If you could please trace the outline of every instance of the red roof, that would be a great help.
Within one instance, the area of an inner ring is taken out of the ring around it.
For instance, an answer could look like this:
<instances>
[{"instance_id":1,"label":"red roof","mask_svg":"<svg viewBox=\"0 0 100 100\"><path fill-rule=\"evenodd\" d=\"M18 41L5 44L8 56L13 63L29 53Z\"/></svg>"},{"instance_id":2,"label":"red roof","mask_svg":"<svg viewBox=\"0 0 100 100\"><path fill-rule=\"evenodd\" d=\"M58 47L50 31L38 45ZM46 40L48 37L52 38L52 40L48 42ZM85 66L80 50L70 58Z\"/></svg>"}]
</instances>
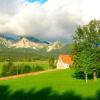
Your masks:
<instances>
[{"instance_id":1,"label":"red roof","mask_svg":"<svg viewBox=\"0 0 100 100\"><path fill-rule=\"evenodd\" d=\"M71 55L60 55L59 58L60 59L65 63L68 64L72 64L73 63Z\"/></svg>"}]
</instances>

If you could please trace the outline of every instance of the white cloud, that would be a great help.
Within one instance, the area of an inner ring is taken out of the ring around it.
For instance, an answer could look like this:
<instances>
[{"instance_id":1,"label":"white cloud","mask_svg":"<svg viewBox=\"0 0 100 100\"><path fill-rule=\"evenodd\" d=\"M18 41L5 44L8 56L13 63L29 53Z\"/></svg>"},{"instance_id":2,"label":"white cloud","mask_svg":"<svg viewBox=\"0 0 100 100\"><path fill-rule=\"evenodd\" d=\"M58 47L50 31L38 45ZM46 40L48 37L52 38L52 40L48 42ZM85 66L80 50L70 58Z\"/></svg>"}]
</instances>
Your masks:
<instances>
[{"instance_id":1,"label":"white cloud","mask_svg":"<svg viewBox=\"0 0 100 100\"><path fill-rule=\"evenodd\" d=\"M83 0L82 5L82 13L83 17L82 18L84 22L87 22L91 19L97 18L95 19L100 19L100 13L99 15L100 5L100 0Z\"/></svg>"},{"instance_id":2,"label":"white cloud","mask_svg":"<svg viewBox=\"0 0 100 100\"><path fill-rule=\"evenodd\" d=\"M88 21L92 18L97 17L95 18L100 18L99 13L98 15L97 10L99 7L98 2L100 5L99 0L73 0L75 1L71 0L47 0L49 1L43 4L35 3L30 3L22 2L25 0L14 0L8 1L10 0L3 0L5 1L5 3L0 0L0 7L2 4L5 5L8 3L9 6L2 6L1 9L3 9L0 13L0 32L6 32L18 34L23 35L31 35L46 39L52 39L50 40L59 39L66 39L66 40L71 37L75 30L78 24L81 24ZM94 9L92 9L93 4L95 5ZM13 1L12 3L10 2ZM91 3L92 1L92 5Z\"/></svg>"},{"instance_id":3,"label":"white cloud","mask_svg":"<svg viewBox=\"0 0 100 100\"><path fill-rule=\"evenodd\" d=\"M24 2L24 0L0 0L0 14L7 14L11 15L16 14L19 10L20 12L20 9L22 5Z\"/></svg>"}]
</instances>

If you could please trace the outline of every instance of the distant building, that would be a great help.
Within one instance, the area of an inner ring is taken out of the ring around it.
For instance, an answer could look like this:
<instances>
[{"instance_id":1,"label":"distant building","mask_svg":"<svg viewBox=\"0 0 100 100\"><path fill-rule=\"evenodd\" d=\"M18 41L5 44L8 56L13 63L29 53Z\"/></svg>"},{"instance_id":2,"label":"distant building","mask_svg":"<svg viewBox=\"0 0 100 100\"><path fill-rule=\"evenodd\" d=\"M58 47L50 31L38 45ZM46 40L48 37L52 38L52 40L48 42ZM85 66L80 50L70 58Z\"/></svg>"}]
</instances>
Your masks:
<instances>
[{"instance_id":1,"label":"distant building","mask_svg":"<svg viewBox=\"0 0 100 100\"><path fill-rule=\"evenodd\" d=\"M69 66L73 63L72 58L70 55L60 55L57 62L57 69L64 69L69 68Z\"/></svg>"}]
</instances>

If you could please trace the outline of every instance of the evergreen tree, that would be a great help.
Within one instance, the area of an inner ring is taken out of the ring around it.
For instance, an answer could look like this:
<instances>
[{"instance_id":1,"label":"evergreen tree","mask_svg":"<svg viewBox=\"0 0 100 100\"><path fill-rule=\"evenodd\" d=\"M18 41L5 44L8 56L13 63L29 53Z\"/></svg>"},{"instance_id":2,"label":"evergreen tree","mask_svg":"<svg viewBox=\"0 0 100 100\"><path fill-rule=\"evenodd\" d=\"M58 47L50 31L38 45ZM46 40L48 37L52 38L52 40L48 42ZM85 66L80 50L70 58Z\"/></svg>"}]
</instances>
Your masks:
<instances>
[{"instance_id":1,"label":"evergreen tree","mask_svg":"<svg viewBox=\"0 0 100 100\"><path fill-rule=\"evenodd\" d=\"M95 44L100 43L100 21L93 20L87 25L79 26L76 31L76 34L74 36L74 46L73 50L74 56L74 63L78 68L80 70L84 71L86 83L87 81L87 74L92 71L93 71L93 77L96 81L96 76L97 78L96 73L97 70L100 66L100 62L99 64L100 58L100 47L98 50L98 46Z\"/></svg>"}]
</instances>

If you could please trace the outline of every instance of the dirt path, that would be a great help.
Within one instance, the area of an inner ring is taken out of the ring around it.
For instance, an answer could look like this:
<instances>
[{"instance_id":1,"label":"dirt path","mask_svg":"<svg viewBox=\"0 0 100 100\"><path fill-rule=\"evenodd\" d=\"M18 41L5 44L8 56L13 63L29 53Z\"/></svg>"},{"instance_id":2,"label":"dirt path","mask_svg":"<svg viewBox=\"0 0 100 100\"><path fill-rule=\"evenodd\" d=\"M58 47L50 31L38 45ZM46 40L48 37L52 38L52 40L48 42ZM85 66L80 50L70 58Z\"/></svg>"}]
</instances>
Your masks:
<instances>
[{"instance_id":1,"label":"dirt path","mask_svg":"<svg viewBox=\"0 0 100 100\"><path fill-rule=\"evenodd\" d=\"M9 80L18 78L27 76L36 75L43 73L54 71L58 70L56 69L52 69L54 70L48 70L36 72L27 73L18 75L11 76L5 77L1 77L0 80Z\"/></svg>"}]
</instances>

